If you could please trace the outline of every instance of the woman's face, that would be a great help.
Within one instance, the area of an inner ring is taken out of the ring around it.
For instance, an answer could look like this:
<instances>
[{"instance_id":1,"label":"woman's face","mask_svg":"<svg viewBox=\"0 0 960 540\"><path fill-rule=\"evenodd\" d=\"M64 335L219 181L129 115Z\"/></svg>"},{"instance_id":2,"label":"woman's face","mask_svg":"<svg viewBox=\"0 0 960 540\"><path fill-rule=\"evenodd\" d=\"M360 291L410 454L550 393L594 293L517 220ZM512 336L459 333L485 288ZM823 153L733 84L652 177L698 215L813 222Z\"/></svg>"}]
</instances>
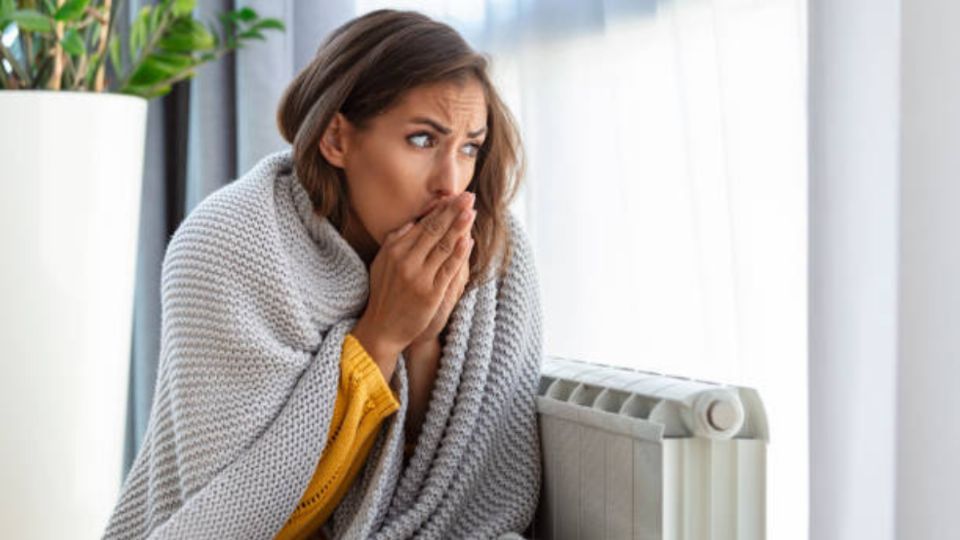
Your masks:
<instances>
[{"instance_id":1,"label":"woman's face","mask_svg":"<svg viewBox=\"0 0 960 540\"><path fill-rule=\"evenodd\" d=\"M350 196L349 204L370 237L379 245L388 233L427 213L437 202L465 191L474 175L478 153L486 135L486 102L483 86L472 77L463 82L440 82L416 87L407 92L388 110L368 120L362 129L354 125L338 113L326 132L338 134L340 138L328 139L325 133L321 148L328 161L344 170ZM340 147L332 147L326 143L331 140L338 142Z\"/></svg>"}]
</instances>

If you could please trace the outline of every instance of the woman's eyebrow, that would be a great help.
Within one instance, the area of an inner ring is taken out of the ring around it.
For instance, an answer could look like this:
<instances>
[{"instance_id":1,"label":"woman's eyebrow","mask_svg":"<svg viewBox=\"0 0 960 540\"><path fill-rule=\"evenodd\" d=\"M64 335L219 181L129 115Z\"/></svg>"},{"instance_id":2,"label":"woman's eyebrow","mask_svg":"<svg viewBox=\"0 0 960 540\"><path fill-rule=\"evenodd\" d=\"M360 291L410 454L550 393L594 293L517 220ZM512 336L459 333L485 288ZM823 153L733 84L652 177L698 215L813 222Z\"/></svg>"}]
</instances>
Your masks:
<instances>
[{"instance_id":1,"label":"woman's eyebrow","mask_svg":"<svg viewBox=\"0 0 960 540\"><path fill-rule=\"evenodd\" d=\"M452 130L448 127L444 126L438 122L432 119L424 117L416 117L411 120L411 123L420 124L425 124L430 126L437 131L444 135L450 134ZM486 127L468 133L467 136L471 138L479 136L486 132Z\"/></svg>"}]
</instances>

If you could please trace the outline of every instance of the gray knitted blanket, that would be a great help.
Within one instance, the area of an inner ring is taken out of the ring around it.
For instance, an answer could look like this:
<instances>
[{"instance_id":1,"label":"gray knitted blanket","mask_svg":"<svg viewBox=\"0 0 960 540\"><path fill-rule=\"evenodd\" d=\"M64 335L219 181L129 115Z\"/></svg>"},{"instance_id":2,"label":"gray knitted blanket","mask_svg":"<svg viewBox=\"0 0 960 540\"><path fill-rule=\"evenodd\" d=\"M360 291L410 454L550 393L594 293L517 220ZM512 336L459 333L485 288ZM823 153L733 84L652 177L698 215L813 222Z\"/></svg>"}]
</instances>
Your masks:
<instances>
[{"instance_id":1,"label":"gray knitted blanket","mask_svg":"<svg viewBox=\"0 0 960 540\"><path fill-rule=\"evenodd\" d=\"M146 433L106 529L104 538L270 539L280 530L303 495L323 451L336 397L342 342L363 310L368 292L368 273L361 259L328 221L315 215L307 194L296 179L289 149L267 156L242 177L210 195L194 209L172 237L162 267L162 338L156 390ZM414 454L405 468L401 457L408 382L402 358L390 383L399 396L400 410L383 423L366 465L324 529L334 538L494 538L507 531L523 531L534 516L540 485L540 457L534 402L542 356L540 300L536 270L526 235L511 215L509 232L514 252L507 276L468 290L452 313L430 404Z\"/></svg>"}]
</instances>

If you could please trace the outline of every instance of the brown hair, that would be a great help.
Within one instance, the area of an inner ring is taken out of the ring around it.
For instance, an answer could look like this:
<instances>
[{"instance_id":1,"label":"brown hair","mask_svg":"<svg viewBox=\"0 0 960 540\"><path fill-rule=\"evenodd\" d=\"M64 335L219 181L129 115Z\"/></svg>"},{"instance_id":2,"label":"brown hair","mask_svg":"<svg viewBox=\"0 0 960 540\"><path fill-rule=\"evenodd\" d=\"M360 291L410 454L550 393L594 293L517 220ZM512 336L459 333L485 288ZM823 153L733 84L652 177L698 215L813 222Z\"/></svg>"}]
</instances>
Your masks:
<instances>
[{"instance_id":1,"label":"brown hair","mask_svg":"<svg viewBox=\"0 0 960 540\"><path fill-rule=\"evenodd\" d=\"M277 114L278 127L284 139L291 143L297 176L312 200L317 213L342 228L348 210L347 185L340 170L326 161L317 147L321 136L337 111L342 112L354 125L363 126L365 121L389 108L406 91L423 84L442 81L461 81L473 76L485 90L488 134L478 154L475 172L467 189L475 193L477 214L473 230L476 243L470 261L470 282L487 273L499 251L504 255L497 270L502 276L512 255L506 237L506 212L519 187L524 167L519 134L513 117L498 95L487 73L488 59L474 51L453 28L416 12L388 10L377 10L349 21L332 32L318 50L314 59L295 78L284 92Z\"/></svg>"}]
</instances>

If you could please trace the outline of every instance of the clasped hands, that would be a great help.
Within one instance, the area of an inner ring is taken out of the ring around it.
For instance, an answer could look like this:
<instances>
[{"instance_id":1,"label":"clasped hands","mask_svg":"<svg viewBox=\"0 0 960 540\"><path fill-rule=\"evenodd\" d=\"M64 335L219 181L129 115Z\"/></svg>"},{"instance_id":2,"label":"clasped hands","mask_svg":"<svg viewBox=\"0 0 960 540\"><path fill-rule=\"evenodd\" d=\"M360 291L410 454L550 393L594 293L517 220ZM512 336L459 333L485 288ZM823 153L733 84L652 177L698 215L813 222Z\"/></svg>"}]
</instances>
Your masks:
<instances>
[{"instance_id":1,"label":"clasped hands","mask_svg":"<svg viewBox=\"0 0 960 540\"><path fill-rule=\"evenodd\" d=\"M388 381L392 374L396 359L403 350L437 341L464 290L469 278L469 259L475 243L470 234L476 215L473 205L475 197L470 191L441 202L428 214L416 223L410 222L387 235L370 267L370 292L367 305L352 333L380 366Z\"/></svg>"}]
</instances>

